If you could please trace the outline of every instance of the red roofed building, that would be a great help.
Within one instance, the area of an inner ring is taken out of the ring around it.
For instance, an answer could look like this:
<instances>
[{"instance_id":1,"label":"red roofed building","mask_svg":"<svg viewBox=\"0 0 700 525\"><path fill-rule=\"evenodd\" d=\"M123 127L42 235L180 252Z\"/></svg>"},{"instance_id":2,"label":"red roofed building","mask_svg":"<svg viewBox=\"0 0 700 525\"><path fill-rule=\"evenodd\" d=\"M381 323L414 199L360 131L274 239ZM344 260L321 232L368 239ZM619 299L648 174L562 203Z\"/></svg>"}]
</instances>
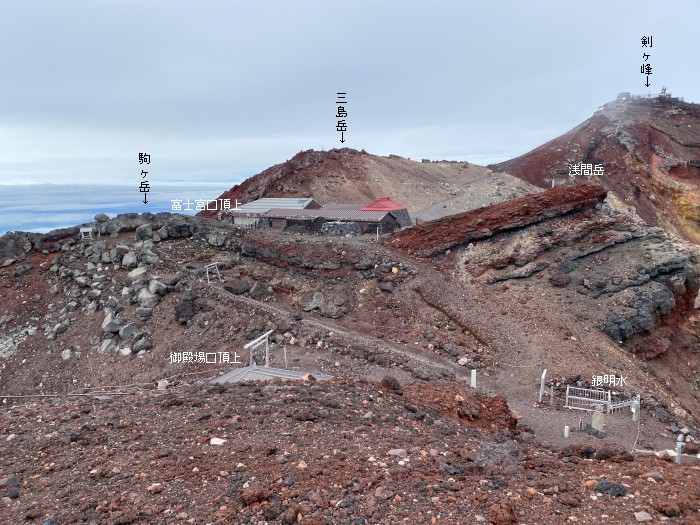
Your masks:
<instances>
[{"instance_id":1,"label":"red roofed building","mask_svg":"<svg viewBox=\"0 0 700 525\"><path fill-rule=\"evenodd\" d=\"M388 196L384 197L380 197L372 203L362 208L361 211L382 211L391 212L397 219L401 227L407 227L412 225L411 219L406 207L395 202Z\"/></svg>"}]
</instances>

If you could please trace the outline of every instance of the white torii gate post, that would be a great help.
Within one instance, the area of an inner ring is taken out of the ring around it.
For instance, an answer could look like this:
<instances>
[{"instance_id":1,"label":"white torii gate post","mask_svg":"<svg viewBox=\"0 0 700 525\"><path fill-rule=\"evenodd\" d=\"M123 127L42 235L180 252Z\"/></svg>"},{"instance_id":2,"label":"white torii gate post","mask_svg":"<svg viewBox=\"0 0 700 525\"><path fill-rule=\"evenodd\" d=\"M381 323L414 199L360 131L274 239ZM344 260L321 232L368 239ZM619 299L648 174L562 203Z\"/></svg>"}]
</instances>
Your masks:
<instances>
[{"instance_id":1,"label":"white torii gate post","mask_svg":"<svg viewBox=\"0 0 700 525\"><path fill-rule=\"evenodd\" d=\"M266 362L265 366L269 368L269 337L273 332L273 330L269 330L269 331L265 333L257 338L244 345L244 349L249 349L250 353L249 366L254 366L253 357L253 350L265 343Z\"/></svg>"}]
</instances>

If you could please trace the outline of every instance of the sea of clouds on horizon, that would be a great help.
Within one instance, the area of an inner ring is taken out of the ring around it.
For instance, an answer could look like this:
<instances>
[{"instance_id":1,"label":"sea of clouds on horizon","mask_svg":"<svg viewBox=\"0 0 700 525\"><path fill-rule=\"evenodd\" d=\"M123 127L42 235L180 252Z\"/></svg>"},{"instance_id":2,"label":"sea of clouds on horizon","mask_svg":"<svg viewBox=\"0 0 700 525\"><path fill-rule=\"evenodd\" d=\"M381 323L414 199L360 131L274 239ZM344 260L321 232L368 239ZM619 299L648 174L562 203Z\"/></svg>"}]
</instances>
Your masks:
<instances>
[{"instance_id":1,"label":"sea of clouds on horizon","mask_svg":"<svg viewBox=\"0 0 700 525\"><path fill-rule=\"evenodd\" d=\"M196 211L173 211L171 200L175 199L195 201L197 199L215 199L234 184L229 183L185 183L152 185L151 190L148 194L148 204L143 204L143 193L139 192L138 186L108 185L44 184L20 185L0 185L0 235L10 231L48 232L52 229L75 226L93 221L96 213L105 213L111 217L120 213L169 212L193 215Z\"/></svg>"}]
</instances>

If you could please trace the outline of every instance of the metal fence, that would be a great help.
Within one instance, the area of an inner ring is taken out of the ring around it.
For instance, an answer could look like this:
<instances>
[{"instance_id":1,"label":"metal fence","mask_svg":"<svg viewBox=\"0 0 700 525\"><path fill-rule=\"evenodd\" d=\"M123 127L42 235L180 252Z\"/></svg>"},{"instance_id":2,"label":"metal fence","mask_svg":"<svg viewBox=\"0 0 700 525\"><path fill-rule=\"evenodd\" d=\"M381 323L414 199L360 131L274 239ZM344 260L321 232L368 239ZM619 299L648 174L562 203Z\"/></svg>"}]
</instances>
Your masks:
<instances>
[{"instance_id":1,"label":"metal fence","mask_svg":"<svg viewBox=\"0 0 700 525\"><path fill-rule=\"evenodd\" d=\"M627 407L634 407L640 405L640 397L639 393L635 398L623 401L611 403L608 411L612 413L619 411Z\"/></svg>"},{"instance_id":2,"label":"metal fence","mask_svg":"<svg viewBox=\"0 0 700 525\"><path fill-rule=\"evenodd\" d=\"M611 404L611 394L609 390L597 390L567 386L565 407L572 409L591 411L610 412Z\"/></svg>"}]
</instances>

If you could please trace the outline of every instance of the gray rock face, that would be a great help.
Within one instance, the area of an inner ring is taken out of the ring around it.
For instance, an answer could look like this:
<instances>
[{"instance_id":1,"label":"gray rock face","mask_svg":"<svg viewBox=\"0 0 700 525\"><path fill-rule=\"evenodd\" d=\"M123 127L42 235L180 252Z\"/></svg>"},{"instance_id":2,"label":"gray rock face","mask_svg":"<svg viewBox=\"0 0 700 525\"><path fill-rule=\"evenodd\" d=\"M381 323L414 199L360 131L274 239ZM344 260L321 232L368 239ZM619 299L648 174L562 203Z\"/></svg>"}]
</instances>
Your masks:
<instances>
[{"instance_id":1,"label":"gray rock face","mask_svg":"<svg viewBox=\"0 0 700 525\"><path fill-rule=\"evenodd\" d=\"M116 316L113 311L109 311L105 313L105 318L102 324L102 329L104 332L115 333L119 332L122 326L121 321L118 320Z\"/></svg>"},{"instance_id":2,"label":"gray rock face","mask_svg":"<svg viewBox=\"0 0 700 525\"><path fill-rule=\"evenodd\" d=\"M148 290L144 288L139 291L138 295L137 300L139 304L142 308L152 308L156 306L159 301L159 297Z\"/></svg>"},{"instance_id":3,"label":"gray rock face","mask_svg":"<svg viewBox=\"0 0 700 525\"><path fill-rule=\"evenodd\" d=\"M298 306L304 311L318 310L321 316L337 319L345 315L348 310L346 300L340 296L327 297L320 291L308 292L302 295L298 300Z\"/></svg>"},{"instance_id":4,"label":"gray rock face","mask_svg":"<svg viewBox=\"0 0 700 525\"><path fill-rule=\"evenodd\" d=\"M101 223L105 222L109 220L109 217L105 214L103 213L99 213L94 216L94 220Z\"/></svg>"},{"instance_id":5,"label":"gray rock face","mask_svg":"<svg viewBox=\"0 0 700 525\"><path fill-rule=\"evenodd\" d=\"M13 263L13 262L25 259L32 246L30 242L13 233L7 233L0 237L0 266L6 266Z\"/></svg>"}]
</instances>

